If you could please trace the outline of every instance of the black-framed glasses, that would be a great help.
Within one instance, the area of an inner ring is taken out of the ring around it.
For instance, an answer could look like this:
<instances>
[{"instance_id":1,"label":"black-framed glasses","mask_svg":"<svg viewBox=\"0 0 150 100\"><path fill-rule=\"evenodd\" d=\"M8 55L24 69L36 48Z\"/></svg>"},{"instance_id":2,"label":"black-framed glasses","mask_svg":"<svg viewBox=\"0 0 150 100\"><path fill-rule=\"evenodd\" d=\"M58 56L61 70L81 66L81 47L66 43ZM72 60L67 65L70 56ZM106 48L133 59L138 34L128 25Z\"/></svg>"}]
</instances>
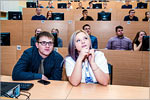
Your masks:
<instances>
[{"instance_id":1,"label":"black-framed glasses","mask_svg":"<svg viewBox=\"0 0 150 100\"><path fill-rule=\"evenodd\" d=\"M41 42L37 42L39 43L43 46L46 46L48 43L48 46L50 46L54 45L54 42L50 41L49 42L43 41Z\"/></svg>"}]
</instances>

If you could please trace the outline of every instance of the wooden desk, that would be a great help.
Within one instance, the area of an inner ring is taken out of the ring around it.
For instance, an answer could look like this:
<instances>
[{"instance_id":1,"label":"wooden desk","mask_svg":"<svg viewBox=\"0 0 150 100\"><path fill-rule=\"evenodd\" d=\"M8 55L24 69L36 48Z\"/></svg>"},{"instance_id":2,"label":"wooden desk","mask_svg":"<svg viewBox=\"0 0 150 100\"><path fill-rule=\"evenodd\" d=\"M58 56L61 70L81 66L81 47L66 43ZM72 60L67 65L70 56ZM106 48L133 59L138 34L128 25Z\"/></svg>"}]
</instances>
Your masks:
<instances>
[{"instance_id":1,"label":"wooden desk","mask_svg":"<svg viewBox=\"0 0 150 100\"><path fill-rule=\"evenodd\" d=\"M80 84L79 86L75 87L71 86L69 82L65 81L54 81L50 80L51 84L47 85L43 85L37 82L37 80L32 80L34 81L24 81L22 82L27 82L34 83L33 89L32 87L28 92L32 93L31 94L30 99L148 99L149 97L149 89L148 87L144 87L128 86L114 85L102 86L98 84ZM1 81L12 81L11 77L9 76L7 76L1 75ZM20 95L19 99L25 98L21 96Z\"/></svg>"},{"instance_id":2,"label":"wooden desk","mask_svg":"<svg viewBox=\"0 0 150 100\"><path fill-rule=\"evenodd\" d=\"M51 81L53 80L49 81L52 83L48 85L44 85L37 82L37 80L32 80L34 81L24 81L22 82L27 82L34 83L34 85L28 92L32 93L31 94L30 99L42 99L40 100L45 99L66 99L66 98L70 92L70 91L72 88L72 87L69 82L65 81ZM11 76L1 76L1 81L12 81L12 80ZM25 99L25 96L21 96L23 95L19 96L19 99ZM19 82L21 82L20 80Z\"/></svg>"},{"instance_id":3,"label":"wooden desk","mask_svg":"<svg viewBox=\"0 0 150 100\"><path fill-rule=\"evenodd\" d=\"M73 87L68 97L66 98L69 99L148 99L149 97L149 88L147 87L140 87L128 86L114 85L102 86L98 84L81 84L77 87Z\"/></svg>"}]
</instances>

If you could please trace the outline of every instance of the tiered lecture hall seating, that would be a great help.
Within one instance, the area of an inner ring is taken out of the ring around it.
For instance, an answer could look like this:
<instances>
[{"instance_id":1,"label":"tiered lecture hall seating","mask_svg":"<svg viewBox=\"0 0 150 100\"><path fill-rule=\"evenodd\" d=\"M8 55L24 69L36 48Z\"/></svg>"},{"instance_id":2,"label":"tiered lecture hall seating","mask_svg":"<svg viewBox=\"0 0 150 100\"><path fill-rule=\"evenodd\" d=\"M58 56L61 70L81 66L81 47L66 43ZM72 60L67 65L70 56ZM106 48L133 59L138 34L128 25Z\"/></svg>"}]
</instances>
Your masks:
<instances>
[{"instance_id":1,"label":"tiered lecture hall seating","mask_svg":"<svg viewBox=\"0 0 150 100\"><path fill-rule=\"evenodd\" d=\"M46 31L50 31L54 27L59 29L60 33L59 35L63 40L64 47L63 48L59 48L58 51L59 52L65 57L67 54L67 48L71 34L76 30L81 29L83 25L87 23L90 24L92 33L94 35L98 38L98 47L105 55L109 63L113 64L113 84L123 85L142 86L149 86L150 81L149 80L149 56L148 58L149 52L143 52L145 51L138 52L132 51L106 50L102 49L105 48L108 40L109 40L109 38L115 35L115 28L117 25L121 25L125 28L124 29L125 36L129 37L132 41L133 40L137 32L141 30L145 30L150 36L149 28L150 24L149 22L141 22L144 17L145 11L149 11L149 3L147 9L135 9L136 13L134 14L139 17L139 21L137 22L132 22L128 23L123 21L124 16L129 14L128 13L129 9L121 9L122 2L121 2L112 1L108 2L108 9L104 10L112 12L112 20L110 21L96 21L97 19L97 13L105 9L101 9L95 10L96 9L88 10L88 14L94 18L94 21L79 21L79 20L82 16L82 10L72 9L73 10L59 9L52 9L53 12L64 12L65 14L65 20L63 21L32 21L31 18L35 13L35 8L23 8L23 20L1 20L1 32L10 32L11 36L11 46L1 46L1 73L4 75L11 75L12 70L14 66L22 54L24 50L30 47L30 38L35 35L34 34L34 30L38 27L42 27L41 28ZM42 14L46 16L48 9L44 8L42 10ZM84 0L82 3L85 8L88 6L88 1ZM72 3L73 8L77 8L78 2L72 2ZM46 8L48 1L40 1ZM17 50L15 45L21 45L21 50ZM135 1L130 3L133 5L133 8L137 6ZM53 1L53 5L57 8L57 1Z\"/></svg>"}]
</instances>

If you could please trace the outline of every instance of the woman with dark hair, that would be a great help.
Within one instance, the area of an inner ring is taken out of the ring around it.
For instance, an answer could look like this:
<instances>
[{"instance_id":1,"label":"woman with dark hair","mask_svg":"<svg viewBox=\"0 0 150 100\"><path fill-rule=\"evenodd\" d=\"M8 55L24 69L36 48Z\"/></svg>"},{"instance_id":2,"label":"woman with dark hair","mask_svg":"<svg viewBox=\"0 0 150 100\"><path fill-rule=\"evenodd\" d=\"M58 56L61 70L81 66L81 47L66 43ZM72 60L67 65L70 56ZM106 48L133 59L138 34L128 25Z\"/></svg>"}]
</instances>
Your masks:
<instances>
[{"instance_id":1,"label":"woman with dark hair","mask_svg":"<svg viewBox=\"0 0 150 100\"><path fill-rule=\"evenodd\" d=\"M150 11L146 11L148 12L145 12L145 19L144 17L143 21L150 21Z\"/></svg>"},{"instance_id":2,"label":"woman with dark hair","mask_svg":"<svg viewBox=\"0 0 150 100\"><path fill-rule=\"evenodd\" d=\"M47 20L52 20L52 11L50 9L47 13L47 17L46 15Z\"/></svg>"},{"instance_id":3,"label":"woman with dark hair","mask_svg":"<svg viewBox=\"0 0 150 100\"><path fill-rule=\"evenodd\" d=\"M109 81L109 74L107 61L103 53L100 51L93 49L92 50L91 41L89 36L85 31L81 30L77 30L79 31L74 32L71 37L69 44L68 53L69 51L69 57L68 55L65 59L65 63L66 73L70 83L75 86L79 85L81 83L79 82L86 83L98 83L104 85L108 85Z\"/></svg>"},{"instance_id":4,"label":"woman with dark hair","mask_svg":"<svg viewBox=\"0 0 150 100\"><path fill-rule=\"evenodd\" d=\"M133 50L136 51L141 51L142 41L143 36L147 36L146 32L144 31L139 31L138 33L137 31L136 37L134 39L132 45L133 43Z\"/></svg>"}]
</instances>

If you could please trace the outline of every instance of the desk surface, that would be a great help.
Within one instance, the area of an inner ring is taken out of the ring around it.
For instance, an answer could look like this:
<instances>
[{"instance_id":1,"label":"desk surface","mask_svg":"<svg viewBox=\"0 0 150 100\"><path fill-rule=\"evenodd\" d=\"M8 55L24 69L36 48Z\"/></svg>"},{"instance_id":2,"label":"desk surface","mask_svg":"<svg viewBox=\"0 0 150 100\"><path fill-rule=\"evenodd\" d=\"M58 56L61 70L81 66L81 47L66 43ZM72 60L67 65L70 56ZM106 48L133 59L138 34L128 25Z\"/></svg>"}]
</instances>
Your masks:
<instances>
[{"instance_id":1,"label":"desk surface","mask_svg":"<svg viewBox=\"0 0 150 100\"><path fill-rule=\"evenodd\" d=\"M37 82L37 80L33 80L35 81L24 81L22 82L27 82L34 83L34 87L27 91L31 93L31 95L30 99L149 99L149 89L148 87L144 87L128 86L114 85L102 86L98 84L80 84L79 86L75 87L71 86L69 82L65 81L54 81L50 80L51 84L47 85L43 85ZM12 81L12 80L10 76L5 76L1 75L1 81ZM20 95L19 99L25 98L21 96ZM21 82L20 80L19 82Z\"/></svg>"},{"instance_id":2,"label":"desk surface","mask_svg":"<svg viewBox=\"0 0 150 100\"><path fill-rule=\"evenodd\" d=\"M149 89L148 87L144 87L128 86L114 85L102 86L98 84L92 85L94 84L81 84L77 87L73 87L70 94L69 95L67 99L149 99Z\"/></svg>"},{"instance_id":3,"label":"desk surface","mask_svg":"<svg viewBox=\"0 0 150 100\"><path fill-rule=\"evenodd\" d=\"M42 99L40 100L45 99L66 99L72 88L72 86L69 82L65 81L56 81L50 80L51 84L47 85L44 85L37 82L37 80L32 80L34 81L16 81L19 82L34 83L34 86L27 92L31 93L30 99ZM9 76L1 76L1 81L12 81L12 78ZM20 97L19 95L19 99L25 99L26 97L21 95Z\"/></svg>"}]
</instances>

